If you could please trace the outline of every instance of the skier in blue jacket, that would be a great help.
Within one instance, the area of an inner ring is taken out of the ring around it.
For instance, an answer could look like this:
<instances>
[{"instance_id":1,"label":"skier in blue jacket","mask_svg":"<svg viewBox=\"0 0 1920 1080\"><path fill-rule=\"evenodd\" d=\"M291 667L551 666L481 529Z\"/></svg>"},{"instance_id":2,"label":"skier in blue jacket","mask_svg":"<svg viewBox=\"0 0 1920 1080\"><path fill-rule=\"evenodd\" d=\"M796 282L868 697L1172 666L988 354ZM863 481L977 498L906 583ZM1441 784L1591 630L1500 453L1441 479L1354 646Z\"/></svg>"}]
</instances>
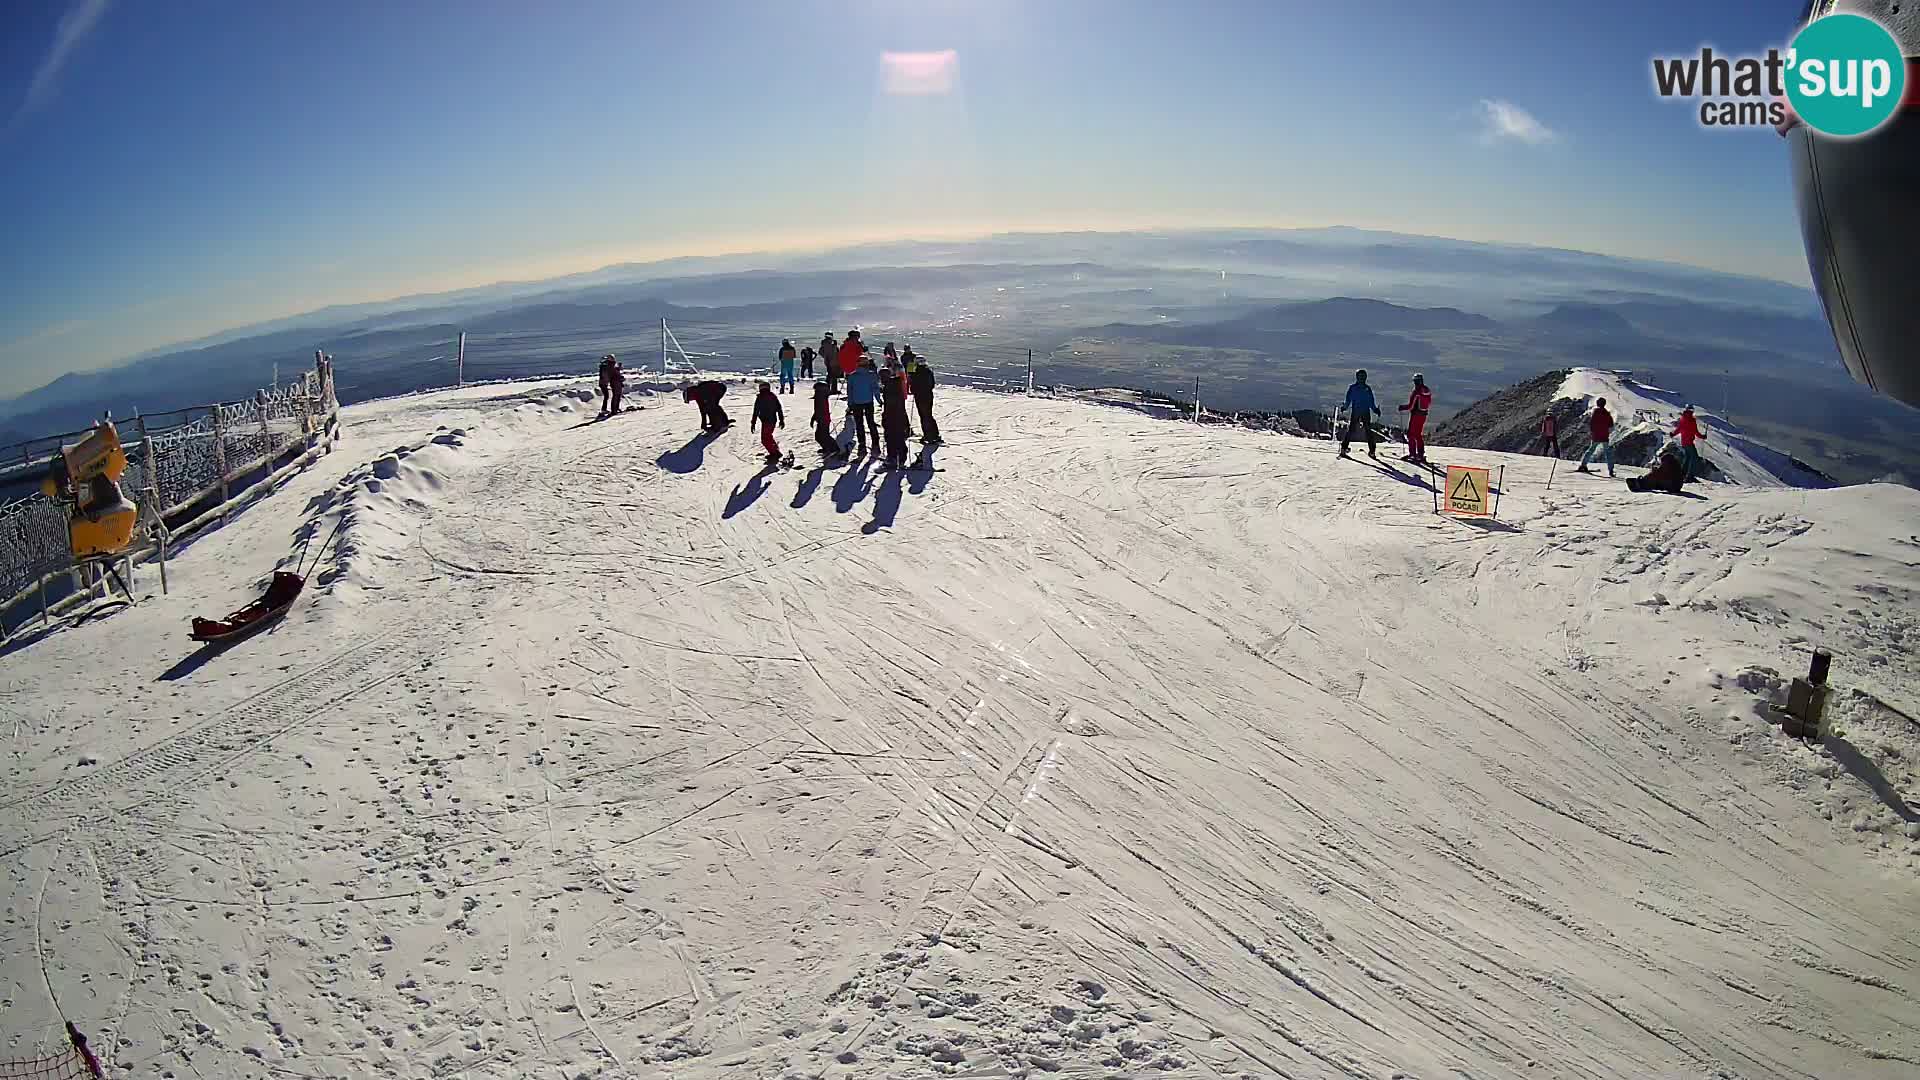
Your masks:
<instances>
[{"instance_id":1,"label":"skier in blue jacket","mask_svg":"<svg viewBox=\"0 0 1920 1080\"><path fill-rule=\"evenodd\" d=\"M870 359L866 359L846 375L845 385L849 420L854 426L858 443L858 452L864 455L867 451L869 432L874 452L878 453L883 448L875 417L875 402L880 382L879 373Z\"/></svg>"},{"instance_id":2,"label":"skier in blue jacket","mask_svg":"<svg viewBox=\"0 0 1920 1080\"><path fill-rule=\"evenodd\" d=\"M1346 394L1346 405L1349 416L1349 424L1340 439L1339 457L1349 457L1349 443L1363 434L1368 444L1370 457L1377 459L1377 439L1371 423L1373 417L1379 413L1372 390L1367 383L1367 372L1363 369L1355 371L1355 381Z\"/></svg>"}]
</instances>

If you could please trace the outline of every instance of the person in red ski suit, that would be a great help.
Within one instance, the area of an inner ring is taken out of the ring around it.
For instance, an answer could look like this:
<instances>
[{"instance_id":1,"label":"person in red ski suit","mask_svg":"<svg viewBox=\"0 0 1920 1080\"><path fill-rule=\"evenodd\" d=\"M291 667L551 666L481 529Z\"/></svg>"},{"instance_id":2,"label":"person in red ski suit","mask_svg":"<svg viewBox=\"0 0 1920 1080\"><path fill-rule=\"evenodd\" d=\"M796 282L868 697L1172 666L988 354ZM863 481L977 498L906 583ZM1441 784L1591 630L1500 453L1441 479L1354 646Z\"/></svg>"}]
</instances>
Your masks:
<instances>
[{"instance_id":1,"label":"person in red ski suit","mask_svg":"<svg viewBox=\"0 0 1920 1080\"><path fill-rule=\"evenodd\" d=\"M1399 407L1399 411L1410 413L1407 428L1408 453L1405 460L1426 465L1424 427L1432 404L1432 391L1425 385L1423 374L1416 373L1413 377L1413 386L1408 403Z\"/></svg>"}]
</instances>

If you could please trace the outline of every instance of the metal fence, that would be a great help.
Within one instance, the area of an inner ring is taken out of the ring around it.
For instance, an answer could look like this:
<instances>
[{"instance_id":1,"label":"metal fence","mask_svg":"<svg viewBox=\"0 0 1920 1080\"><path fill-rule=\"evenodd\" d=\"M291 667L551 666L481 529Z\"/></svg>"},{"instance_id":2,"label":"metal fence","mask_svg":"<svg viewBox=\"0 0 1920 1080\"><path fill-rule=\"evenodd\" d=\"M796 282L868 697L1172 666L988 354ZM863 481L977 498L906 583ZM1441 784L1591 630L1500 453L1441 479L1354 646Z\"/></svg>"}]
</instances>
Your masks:
<instances>
[{"instance_id":1,"label":"metal fence","mask_svg":"<svg viewBox=\"0 0 1920 1080\"><path fill-rule=\"evenodd\" d=\"M268 479L281 459L333 440L337 433L339 407L329 359L319 358L314 369L289 383L259 390L249 400L208 405L116 423L130 464L120 483L125 495L140 507L142 529L133 555L138 558L162 546L169 537L193 531L227 511L246 482ZM36 492L0 506L0 631L12 626L4 616L37 590L44 597L48 579L80 571L69 548L67 508ZM41 464L29 448L79 441L86 431L29 443L16 470L36 477Z\"/></svg>"}]
</instances>

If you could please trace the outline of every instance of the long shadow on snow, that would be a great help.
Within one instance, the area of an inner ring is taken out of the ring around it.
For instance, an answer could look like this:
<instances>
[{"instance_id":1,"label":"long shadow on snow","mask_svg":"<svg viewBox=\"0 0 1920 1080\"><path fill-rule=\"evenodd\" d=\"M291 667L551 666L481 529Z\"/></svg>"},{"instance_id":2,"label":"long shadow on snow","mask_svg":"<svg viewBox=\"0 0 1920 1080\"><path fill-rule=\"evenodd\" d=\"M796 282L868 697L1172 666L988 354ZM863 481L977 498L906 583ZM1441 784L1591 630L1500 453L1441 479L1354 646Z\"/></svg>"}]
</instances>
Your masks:
<instances>
[{"instance_id":1,"label":"long shadow on snow","mask_svg":"<svg viewBox=\"0 0 1920 1080\"><path fill-rule=\"evenodd\" d=\"M1383 461L1365 460L1355 457L1354 459L1402 482L1426 491L1431 491L1435 490L1432 484L1427 480L1421 477L1412 476L1401 472Z\"/></svg>"},{"instance_id":2,"label":"long shadow on snow","mask_svg":"<svg viewBox=\"0 0 1920 1080\"><path fill-rule=\"evenodd\" d=\"M908 481L908 491L916 496L924 491L934 474L934 456L938 449L936 445L924 445L911 468L911 474Z\"/></svg>"},{"instance_id":3,"label":"long shadow on snow","mask_svg":"<svg viewBox=\"0 0 1920 1080\"><path fill-rule=\"evenodd\" d=\"M1869 788L1880 801L1907 823L1920 822L1920 813L1916 813L1893 787L1878 767L1842 736L1829 732L1823 740L1826 747L1840 765Z\"/></svg>"},{"instance_id":4,"label":"long shadow on snow","mask_svg":"<svg viewBox=\"0 0 1920 1080\"><path fill-rule=\"evenodd\" d=\"M668 471L680 474L689 474L701 468L704 462L704 452L707 445L716 437L714 433L702 432L693 437L679 449L664 453L657 458L657 464Z\"/></svg>"},{"instance_id":5,"label":"long shadow on snow","mask_svg":"<svg viewBox=\"0 0 1920 1080\"><path fill-rule=\"evenodd\" d=\"M872 535L894 523L902 499L903 469L895 469L887 473L879 485L874 497L874 517L862 529L863 534Z\"/></svg>"},{"instance_id":6,"label":"long shadow on snow","mask_svg":"<svg viewBox=\"0 0 1920 1080\"><path fill-rule=\"evenodd\" d=\"M184 658L158 677L156 681L173 682L183 680L233 647L239 640L224 642L212 642L202 645L200 649Z\"/></svg>"},{"instance_id":7,"label":"long shadow on snow","mask_svg":"<svg viewBox=\"0 0 1920 1080\"><path fill-rule=\"evenodd\" d=\"M778 466L770 466L762 469L749 479L745 486L735 485L722 516L722 520L729 519L749 507L769 489L768 477L777 470Z\"/></svg>"},{"instance_id":8,"label":"long shadow on snow","mask_svg":"<svg viewBox=\"0 0 1920 1080\"><path fill-rule=\"evenodd\" d=\"M850 464L834 486L833 493L836 509L840 513L847 513L864 498L872 486L871 475L874 459L866 458L860 460L858 464Z\"/></svg>"},{"instance_id":9,"label":"long shadow on snow","mask_svg":"<svg viewBox=\"0 0 1920 1080\"><path fill-rule=\"evenodd\" d=\"M794 509L803 508L810 500L821 484L827 466L823 464L809 471L799 486L791 504Z\"/></svg>"}]
</instances>

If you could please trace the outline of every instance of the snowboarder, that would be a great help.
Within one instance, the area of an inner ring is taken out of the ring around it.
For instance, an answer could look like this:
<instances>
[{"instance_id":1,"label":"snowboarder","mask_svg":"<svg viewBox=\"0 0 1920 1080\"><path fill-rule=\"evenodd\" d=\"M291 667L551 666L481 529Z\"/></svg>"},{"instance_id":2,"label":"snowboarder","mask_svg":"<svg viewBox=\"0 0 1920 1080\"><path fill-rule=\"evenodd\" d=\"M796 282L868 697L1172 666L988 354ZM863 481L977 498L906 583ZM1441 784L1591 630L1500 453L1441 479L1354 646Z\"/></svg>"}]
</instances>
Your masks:
<instances>
[{"instance_id":1,"label":"snowboarder","mask_svg":"<svg viewBox=\"0 0 1920 1080\"><path fill-rule=\"evenodd\" d=\"M1550 411L1544 418L1540 431L1543 451L1556 458L1560 456L1560 448L1557 436L1557 421Z\"/></svg>"},{"instance_id":2,"label":"snowboarder","mask_svg":"<svg viewBox=\"0 0 1920 1080\"><path fill-rule=\"evenodd\" d=\"M809 346L802 349L800 355L800 376L809 379L814 379L814 362L816 354L813 347Z\"/></svg>"},{"instance_id":3,"label":"snowboarder","mask_svg":"<svg viewBox=\"0 0 1920 1080\"><path fill-rule=\"evenodd\" d=\"M761 379L757 396L754 402L749 428L751 433L757 425L761 432L761 441L767 453L769 463L777 463L780 459L780 450L774 436L774 426L784 427L784 411L779 399L767 381Z\"/></svg>"},{"instance_id":4,"label":"snowboarder","mask_svg":"<svg viewBox=\"0 0 1920 1080\"><path fill-rule=\"evenodd\" d=\"M908 440L911 434L906 406L905 383L893 360L888 360L882 379L882 403L881 420L886 442L886 462L883 468L889 470L903 468L906 463Z\"/></svg>"},{"instance_id":5,"label":"snowboarder","mask_svg":"<svg viewBox=\"0 0 1920 1080\"><path fill-rule=\"evenodd\" d=\"M905 350L903 356L908 376L909 387L920 417L922 444L938 444L942 441L932 409L933 391L936 384L934 374L923 358L917 355L909 344Z\"/></svg>"},{"instance_id":6,"label":"snowboarder","mask_svg":"<svg viewBox=\"0 0 1920 1080\"><path fill-rule=\"evenodd\" d=\"M609 353L603 356L599 369L599 382L602 407L600 415L604 417L616 414L621 411L624 391L624 375L614 354Z\"/></svg>"},{"instance_id":7,"label":"snowboarder","mask_svg":"<svg viewBox=\"0 0 1920 1080\"><path fill-rule=\"evenodd\" d=\"M1670 440L1662 449L1656 465L1642 476L1627 479L1627 486L1631 491L1640 492L1657 490L1672 494L1680 494L1687 475L1684 457L1680 446Z\"/></svg>"},{"instance_id":8,"label":"snowboarder","mask_svg":"<svg viewBox=\"0 0 1920 1080\"><path fill-rule=\"evenodd\" d=\"M1349 423L1340 440L1339 457L1349 457L1349 445L1354 439L1364 435L1369 447L1369 456L1377 459L1377 439L1371 423L1372 417L1379 413L1372 390L1367 383L1367 372L1363 369L1355 371L1355 381L1346 394L1346 404L1349 414Z\"/></svg>"},{"instance_id":9,"label":"snowboarder","mask_svg":"<svg viewBox=\"0 0 1920 1080\"><path fill-rule=\"evenodd\" d=\"M846 393L849 417L854 426L860 454L866 454L870 432L874 451L878 452L881 447L879 432L875 421L874 402L880 388L880 375L869 360L855 367L846 377Z\"/></svg>"},{"instance_id":10,"label":"snowboarder","mask_svg":"<svg viewBox=\"0 0 1920 1080\"><path fill-rule=\"evenodd\" d=\"M825 460L830 461L845 457L845 452L831 432L831 422L830 403L831 391L827 380L817 380L814 384L814 401L813 420L816 439Z\"/></svg>"},{"instance_id":11,"label":"snowboarder","mask_svg":"<svg viewBox=\"0 0 1920 1080\"><path fill-rule=\"evenodd\" d=\"M829 332L823 335L817 358L823 367L829 387L830 394L840 394L839 382L842 377L838 360L839 345L832 334Z\"/></svg>"},{"instance_id":12,"label":"snowboarder","mask_svg":"<svg viewBox=\"0 0 1920 1080\"><path fill-rule=\"evenodd\" d=\"M1679 439L1680 453L1685 469L1685 480L1690 483L1697 478L1700 458L1696 443L1704 438L1704 433L1697 420L1693 406L1688 405L1676 422L1672 432Z\"/></svg>"},{"instance_id":13,"label":"snowboarder","mask_svg":"<svg viewBox=\"0 0 1920 1080\"><path fill-rule=\"evenodd\" d=\"M1432 391L1425 386L1423 374L1417 373L1413 377L1413 386L1408 403L1400 406L1398 411L1410 413L1407 428L1408 453L1404 460L1423 465L1427 463L1425 453L1424 426L1432 404Z\"/></svg>"},{"instance_id":14,"label":"snowboarder","mask_svg":"<svg viewBox=\"0 0 1920 1080\"><path fill-rule=\"evenodd\" d=\"M726 390L725 384L714 379L696 383L687 383L682 386L685 401L698 403L701 413L701 431L716 433L723 431L732 422L718 403Z\"/></svg>"},{"instance_id":15,"label":"snowboarder","mask_svg":"<svg viewBox=\"0 0 1920 1080\"><path fill-rule=\"evenodd\" d=\"M1592 471L1588 467L1596 451L1603 452L1609 478L1615 476L1614 461L1610 439L1614 421L1606 406L1606 399L1600 397L1588 418L1589 431L1591 442L1575 471L1585 473Z\"/></svg>"},{"instance_id":16,"label":"snowboarder","mask_svg":"<svg viewBox=\"0 0 1920 1080\"><path fill-rule=\"evenodd\" d=\"M781 393L790 393L795 387L795 366L797 355L795 348L790 339L784 339L778 354Z\"/></svg>"}]
</instances>

